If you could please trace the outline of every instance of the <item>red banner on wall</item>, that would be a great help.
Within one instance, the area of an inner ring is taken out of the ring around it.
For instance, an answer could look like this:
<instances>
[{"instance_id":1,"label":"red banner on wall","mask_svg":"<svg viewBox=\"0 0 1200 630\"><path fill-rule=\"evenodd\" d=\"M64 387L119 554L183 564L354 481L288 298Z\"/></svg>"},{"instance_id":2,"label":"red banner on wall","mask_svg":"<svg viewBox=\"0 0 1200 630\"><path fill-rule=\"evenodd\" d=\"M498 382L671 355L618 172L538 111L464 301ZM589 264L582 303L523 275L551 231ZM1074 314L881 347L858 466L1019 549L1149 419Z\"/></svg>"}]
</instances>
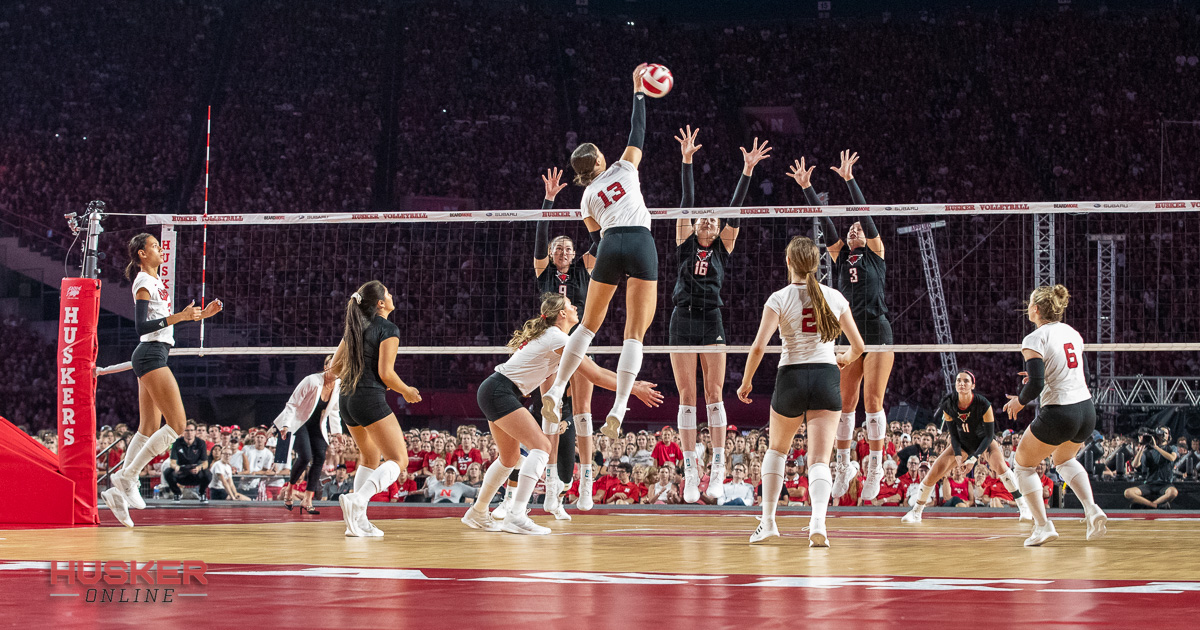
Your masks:
<instances>
[{"instance_id":1,"label":"red banner on wall","mask_svg":"<svg viewBox=\"0 0 1200 630\"><path fill-rule=\"evenodd\" d=\"M74 518L76 524L94 524L99 522L97 509L96 434L95 394L96 388L97 327L100 301L100 280L64 277L61 286L59 336L57 359L58 407L58 454L61 472L75 483Z\"/></svg>"}]
</instances>

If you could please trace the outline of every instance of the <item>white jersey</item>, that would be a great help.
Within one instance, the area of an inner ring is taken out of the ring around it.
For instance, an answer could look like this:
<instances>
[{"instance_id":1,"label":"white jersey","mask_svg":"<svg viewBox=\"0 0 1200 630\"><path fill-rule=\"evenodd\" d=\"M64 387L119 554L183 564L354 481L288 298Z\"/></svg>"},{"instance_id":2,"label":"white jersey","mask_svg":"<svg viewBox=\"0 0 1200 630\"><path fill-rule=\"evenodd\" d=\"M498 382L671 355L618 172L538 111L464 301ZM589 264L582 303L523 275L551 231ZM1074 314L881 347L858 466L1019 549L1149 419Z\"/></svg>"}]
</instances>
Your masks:
<instances>
[{"instance_id":1,"label":"white jersey","mask_svg":"<svg viewBox=\"0 0 1200 630\"><path fill-rule=\"evenodd\" d=\"M593 218L601 227L602 234L612 227L633 226L650 228L650 215L641 190L638 170L630 161L619 160L588 185L584 192L581 202L581 209L585 216Z\"/></svg>"},{"instance_id":2,"label":"white jersey","mask_svg":"<svg viewBox=\"0 0 1200 630\"><path fill-rule=\"evenodd\" d=\"M1084 369L1084 342L1079 333L1069 325L1061 322L1054 322L1042 325L1025 337L1022 343L1022 349L1029 349L1039 353L1043 358L1045 365L1045 386L1040 395L1041 405L1068 405L1092 398L1087 385Z\"/></svg>"},{"instance_id":3,"label":"white jersey","mask_svg":"<svg viewBox=\"0 0 1200 630\"><path fill-rule=\"evenodd\" d=\"M826 363L836 365L835 341L821 342L806 284L792 284L772 294L766 303L767 307L779 314L779 332L783 348L779 365ZM821 290L834 315L839 319L850 307L845 297L837 290L820 284Z\"/></svg>"},{"instance_id":4,"label":"white jersey","mask_svg":"<svg viewBox=\"0 0 1200 630\"><path fill-rule=\"evenodd\" d=\"M557 372L561 356L556 351L566 345L569 336L555 325L537 338L528 342L514 353L506 362L496 367L495 371L505 376L515 383L523 395L527 395L539 388L542 383Z\"/></svg>"},{"instance_id":5,"label":"white jersey","mask_svg":"<svg viewBox=\"0 0 1200 630\"><path fill-rule=\"evenodd\" d=\"M146 289L150 296L148 314L148 319L152 320L169 317L172 313L172 304L169 300L169 294L161 280L150 275L140 270L134 280L132 289L135 301L139 290ZM140 342L159 342L174 346L173 326L166 326L165 328L140 336Z\"/></svg>"}]
</instances>

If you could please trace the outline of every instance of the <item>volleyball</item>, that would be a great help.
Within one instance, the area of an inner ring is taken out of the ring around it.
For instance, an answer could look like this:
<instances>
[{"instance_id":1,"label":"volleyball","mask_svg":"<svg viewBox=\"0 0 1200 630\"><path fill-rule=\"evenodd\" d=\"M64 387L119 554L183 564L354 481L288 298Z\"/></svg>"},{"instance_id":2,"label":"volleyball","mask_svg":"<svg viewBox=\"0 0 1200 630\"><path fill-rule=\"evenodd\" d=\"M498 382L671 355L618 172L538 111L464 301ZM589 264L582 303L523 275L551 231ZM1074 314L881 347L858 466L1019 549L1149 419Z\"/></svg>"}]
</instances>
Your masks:
<instances>
[{"instance_id":1,"label":"volleyball","mask_svg":"<svg viewBox=\"0 0 1200 630\"><path fill-rule=\"evenodd\" d=\"M643 74L643 85L646 95L655 98L662 98L670 92L673 86L673 76L670 70L666 66L659 64L649 64Z\"/></svg>"}]
</instances>

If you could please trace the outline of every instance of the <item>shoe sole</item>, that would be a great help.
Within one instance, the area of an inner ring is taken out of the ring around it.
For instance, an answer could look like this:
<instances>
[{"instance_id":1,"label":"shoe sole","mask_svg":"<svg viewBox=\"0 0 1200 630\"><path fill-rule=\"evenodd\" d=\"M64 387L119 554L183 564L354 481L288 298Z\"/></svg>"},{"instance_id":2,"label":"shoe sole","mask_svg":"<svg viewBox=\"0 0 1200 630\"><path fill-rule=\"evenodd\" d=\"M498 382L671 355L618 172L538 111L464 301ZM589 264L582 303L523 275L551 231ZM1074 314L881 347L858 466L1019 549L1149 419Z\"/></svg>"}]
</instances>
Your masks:
<instances>
[{"instance_id":1,"label":"shoe sole","mask_svg":"<svg viewBox=\"0 0 1200 630\"><path fill-rule=\"evenodd\" d=\"M561 521L571 521L572 517L564 511L563 512L554 514L555 519Z\"/></svg>"},{"instance_id":2,"label":"shoe sole","mask_svg":"<svg viewBox=\"0 0 1200 630\"><path fill-rule=\"evenodd\" d=\"M527 530L516 527L502 526L501 531L521 535L549 535L549 531L544 532Z\"/></svg>"},{"instance_id":3,"label":"shoe sole","mask_svg":"<svg viewBox=\"0 0 1200 630\"><path fill-rule=\"evenodd\" d=\"M825 534L817 533L810 533L809 539L810 547L813 548L828 548L829 546L828 538Z\"/></svg>"},{"instance_id":4,"label":"shoe sole","mask_svg":"<svg viewBox=\"0 0 1200 630\"><path fill-rule=\"evenodd\" d=\"M557 403L550 395L542 395L542 418L550 423L558 424L561 420L558 413L557 407Z\"/></svg>"},{"instance_id":5,"label":"shoe sole","mask_svg":"<svg viewBox=\"0 0 1200 630\"><path fill-rule=\"evenodd\" d=\"M499 528L494 529L490 529L470 519L466 515L459 520L464 524L473 529L476 529L484 531L500 531Z\"/></svg>"},{"instance_id":6,"label":"shoe sole","mask_svg":"<svg viewBox=\"0 0 1200 630\"><path fill-rule=\"evenodd\" d=\"M601 433L613 439L619 439L622 422L623 421L611 415L606 418L605 426L600 429Z\"/></svg>"},{"instance_id":7,"label":"shoe sole","mask_svg":"<svg viewBox=\"0 0 1200 630\"><path fill-rule=\"evenodd\" d=\"M1099 519L1095 527L1089 527L1087 537L1086 535L1086 540L1091 541L1100 539L1105 536L1107 531L1106 524L1108 520L1106 516Z\"/></svg>"},{"instance_id":8,"label":"shoe sole","mask_svg":"<svg viewBox=\"0 0 1200 630\"><path fill-rule=\"evenodd\" d=\"M1056 540L1059 538L1059 534L1055 533L1042 540L1034 543L1029 543L1028 539L1024 545L1024 546L1029 547L1037 547Z\"/></svg>"}]
</instances>

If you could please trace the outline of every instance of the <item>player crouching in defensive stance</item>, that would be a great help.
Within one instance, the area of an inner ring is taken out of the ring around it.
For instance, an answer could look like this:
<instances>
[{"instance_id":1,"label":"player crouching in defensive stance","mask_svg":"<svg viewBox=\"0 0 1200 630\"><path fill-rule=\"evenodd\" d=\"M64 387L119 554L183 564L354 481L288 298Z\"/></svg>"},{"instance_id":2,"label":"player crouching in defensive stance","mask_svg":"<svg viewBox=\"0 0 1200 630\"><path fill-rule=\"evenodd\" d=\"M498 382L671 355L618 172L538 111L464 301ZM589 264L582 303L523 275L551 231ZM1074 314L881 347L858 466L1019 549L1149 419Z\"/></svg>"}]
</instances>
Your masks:
<instances>
[{"instance_id":1,"label":"player crouching in defensive stance","mask_svg":"<svg viewBox=\"0 0 1200 630\"><path fill-rule=\"evenodd\" d=\"M945 396L939 406L950 438L951 446L945 449L935 461L929 473L921 483L916 503L909 512L902 517L903 523L917 523L921 521L923 509L930 503L932 494L940 481L958 466L973 466L980 458L984 458L992 469L1000 473L1000 478L1006 488L1013 496L1020 510L1020 521L1032 520L1028 507L1022 498L1015 473L1005 463L1001 447L994 440L995 435L993 410L990 401L974 392L976 385L974 373L966 370L958 372L955 383L955 392Z\"/></svg>"},{"instance_id":2,"label":"player crouching in defensive stance","mask_svg":"<svg viewBox=\"0 0 1200 630\"><path fill-rule=\"evenodd\" d=\"M516 331L507 346L513 353L478 389L477 400L499 449L499 456L487 470L476 502L461 519L464 524L476 529L534 535L549 535L550 529L532 522L527 515L527 507L534 488L546 469L550 445L547 434L556 435L560 431L539 425L520 401L556 375L569 332L580 320L577 310L568 298L555 292L543 295L539 316L528 320L521 329ZM495 521L488 512L488 507L497 491L520 461L522 444L529 450L521 466L515 496L502 522ZM601 368L585 355L578 370L595 385L612 390L618 386L615 372ZM664 399L651 383L636 381L631 392L650 407L657 407Z\"/></svg>"}]
</instances>

